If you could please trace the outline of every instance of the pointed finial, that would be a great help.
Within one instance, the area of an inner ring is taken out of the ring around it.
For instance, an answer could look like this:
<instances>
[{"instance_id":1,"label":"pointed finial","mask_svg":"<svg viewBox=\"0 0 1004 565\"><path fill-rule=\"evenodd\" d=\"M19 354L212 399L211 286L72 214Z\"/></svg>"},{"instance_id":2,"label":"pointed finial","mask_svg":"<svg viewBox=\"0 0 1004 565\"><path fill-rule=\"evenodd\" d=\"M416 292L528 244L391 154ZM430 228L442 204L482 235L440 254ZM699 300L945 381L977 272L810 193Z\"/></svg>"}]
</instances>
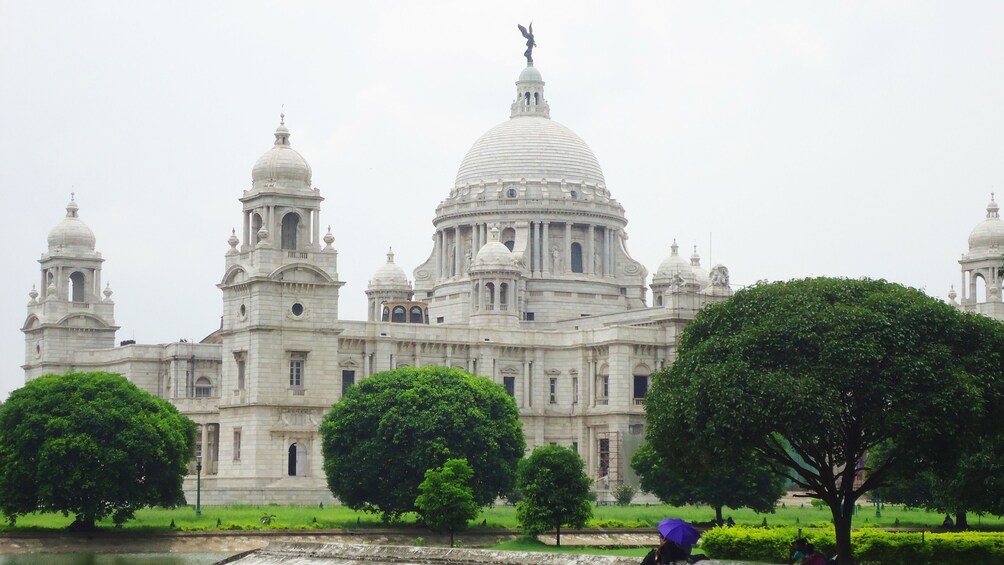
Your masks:
<instances>
[{"instance_id":1,"label":"pointed finial","mask_svg":"<svg viewBox=\"0 0 1004 565\"><path fill-rule=\"evenodd\" d=\"M285 104L281 105L280 121L280 125L284 125L284 116L285 118L284 109L284 105Z\"/></svg>"},{"instance_id":2,"label":"pointed finial","mask_svg":"<svg viewBox=\"0 0 1004 565\"><path fill-rule=\"evenodd\" d=\"M75 199L75 192L73 191L71 191L71 201L74 201Z\"/></svg>"}]
</instances>

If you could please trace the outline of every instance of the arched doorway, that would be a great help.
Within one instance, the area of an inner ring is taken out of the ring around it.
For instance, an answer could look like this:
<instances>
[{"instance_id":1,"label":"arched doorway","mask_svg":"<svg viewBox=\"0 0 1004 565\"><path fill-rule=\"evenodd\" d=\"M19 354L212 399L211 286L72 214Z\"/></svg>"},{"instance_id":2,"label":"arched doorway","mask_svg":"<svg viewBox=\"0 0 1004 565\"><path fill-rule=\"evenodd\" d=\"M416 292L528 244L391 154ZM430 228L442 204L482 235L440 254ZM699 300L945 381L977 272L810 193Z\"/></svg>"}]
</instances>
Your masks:
<instances>
[{"instance_id":1,"label":"arched doorway","mask_svg":"<svg viewBox=\"0 0 1004 565\"><path fill-rule=\"evenodd\" d=\"M281 231L281 249L286 250L297 250L297 232L299 227L300 219L298 214L291 212L285 215L282 220Z\"/></svg>"}]
</instances>

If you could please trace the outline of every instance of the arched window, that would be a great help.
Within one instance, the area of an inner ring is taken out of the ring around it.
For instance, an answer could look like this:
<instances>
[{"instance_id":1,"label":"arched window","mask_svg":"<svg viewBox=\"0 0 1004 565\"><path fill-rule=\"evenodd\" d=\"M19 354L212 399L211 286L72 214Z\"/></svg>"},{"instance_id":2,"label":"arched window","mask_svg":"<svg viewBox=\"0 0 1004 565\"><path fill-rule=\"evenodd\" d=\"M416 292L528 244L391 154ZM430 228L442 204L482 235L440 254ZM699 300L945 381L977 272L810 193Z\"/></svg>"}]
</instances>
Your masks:
<instances>
[{"instance_id":1,"label":"arched window","mask_svg":"<svg viewBox=\"0 0 1004 565\"><path fill-rule=\"evenodd\" d=\"M500 310L504 311L507 310L508 298L509 285L506 283L501 283L499 287L499 300Z\"/></svg>"},{"instance_id":2,"label":"arched window","mask_svg":"<svg viewBox=\"0 0 1004 565\"><path fill-rule=\"evenodd\" d=\"M259 241L258 233L261 228L263 223L262 218L259 214L255 213L252 217L252 232L251 236L256 245Z\"/></svg>"},{"instance_id":3,"label":"arched window","mask_svg":"<svg viewBox=\"0 0 1004 565\"><path fill-rule=\"evenodd\" d=\"M71 274L69 278L70 286L70 297L73 302L83 302L85 294L84 287L85 278L83 273L76 271Z\"/></svg>"},{"instance_id":4,"label":"arched window","mask_svg":"<svg viewBox=\"0 0 1004 565\"><path fill-rule=\"evenodd\" d=\"M539 105L540 103L540 93L536 93L535 91L534 96L534 105Z\"/></svg>"},{"instance_id":5,"label":"arched window","mask_svg":"<svg viewBox=\"0 0 1004 565\"><path fill-rule=\"evenodd\" d=\"M281 249L286 250L297 250L297 231L299 226L300 218L298 214L291 212L285 215L282 220L281 233Z\"/></svg>"},{"instance_id":6,"label":"arched window","mask_svg":"<svg viewBox=\"0 0 1004 565\"><path fill-rule=\"evenodd\" d=\"M662 306L663 304L663 297L662 295L658 295L656 298L656 305L658 306Z\"/></svg>"},{"instance_id":7,"label":"arched window","mask_svg":"<svg viewBox=\"0 0 1004 565\"><path fill-rule=\"evenodd\" d=\"M986 302L987 294L987 284L983 275L979 273L974 273L975 293L975 298L977 303L982 303Z\"/></svg>"},{"instance_id":8,"label":"arched window","mask_svg":"<svg viewBox=\"0 0 1004 565\"><path fill-rule=\"evenodd\" d=\"M200 377L195 383L194 393L196 398L207 398L212 396L212 385L210 380L205 377Z\"/></svg>"},{"instance_id":9,"label":"arched window","mask_svg":"<svg viewBox=\"0 0 1004 565\"><path fill-rule=\"evenodd\" d=\"M575 242L571 244L571 271L575 273L582 273L583 271L582 247L580 243Z\"/></svg>"},{"instance_id":10,"label":"arched window","mask_svg":"<svg viewBox=\"0 0 1004 565\"><path fill-rule=\"evenodd\" d=\"M525 95L525 105L528 106L530 105L530 98L531 96L529 92L526 92Z\"/></svg>"},{"instance_id":11,"label":"arched window","mask_svg":"<svg viewBox=\"0 0 1004 565\"><path fill-rule=\"evenodd\" d=\"M480 310L480 285L475 282L473 289L473 295L472 293L473 301L473 310Z\"/></svg>"},{"instance_id":12,"label":"arched window","mask_svg":"<svg viewBox=\"0 0 1004 565\"><path fill-rule=\"evenodd\" d=\"M401 306L395 306L393 309L391 322L396 323L401 323L406 322L406 311L405 307Z\"/></svg>"},{"instance_id":13,"label":"arched window","mask_svg":"<svg viewBox=\"0 0 1004 565\"><path fill-rule=\"evenodd\" d=\"M306 448L297 442L293 442L288 449L288 459L287 472L288 476L306 476Z\"/></svg>"},{"instance_id":14,"label":"arched window","mask_svg":"<svg viewBox=\"0 0 1004 565\"><path fill-rule=\"evenodd\" d=\"M388 307L384 306L382 311L382 315L381 320L385 322L389 321L389 314L390 312Z\"/></svg>"},{"instance_id":15,"label":"arched window","mask_svg":"<svg viewBox=\"0 0 1004 565\"><path fill-rule=\"evenodd\" d=\"M485 301L486 309L490 311L495 309L495 287L494 283L485 283Z\"/></svg>"},{"instance_id":16,"label":"arched window","mask_svg":"<svg viewBox=\"0 0 1004 565\"><path fill-rule=\"evenodd\" d=\"M421 307L417 306L413 306L410 310L409 323L424 323L423 311Z\"/></svg>"}]
</instances>

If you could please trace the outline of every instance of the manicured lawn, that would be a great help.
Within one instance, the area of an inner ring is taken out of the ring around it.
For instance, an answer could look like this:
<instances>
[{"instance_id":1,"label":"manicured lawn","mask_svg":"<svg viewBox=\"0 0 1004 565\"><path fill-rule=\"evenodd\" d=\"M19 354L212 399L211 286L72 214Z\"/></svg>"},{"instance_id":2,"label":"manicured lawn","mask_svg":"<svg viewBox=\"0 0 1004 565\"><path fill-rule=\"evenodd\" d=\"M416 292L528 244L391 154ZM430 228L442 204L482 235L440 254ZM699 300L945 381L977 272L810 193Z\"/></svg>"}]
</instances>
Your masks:
<instances>
[{"instance_id":1,"label":"manicured lawn","mask_svg":"<svg viewBox=\"0 0 1004 565\"><path fill-rule=\"evenodd\" d=\"M128 530L169 531L171 522L180 530L275 529L298 529L377 528L388 527L377 515L354 511L343 506L235 506L203 507L202 516L196 516L191 506L173 509L151 508L138 511L135 519L126 523L123 528ZM713 510L705 506L632 505L628 506L598 506L594 508L594 518L591 527L654 527L663 518L670 516L683 518L693 522L710 522L714 516ZM829 511L806 505L779 507L774 514L757 514L748 510L727 510L724 514L742 525L761 525L765 518L769 526L829 527ZM883 506L881 519L876 517L874 505L863 504L854 520L855 527L938 527L944 518L942 514L890 505ZM5 523L0 524L0 531L35 529L58 530L70 525L74 517L48 513L19 517L14 528ZM496 506L484 510L470 527L517 528L514 508L510 506ZM973 528L1004 530L1004 520L998 517L972 515L969 521ZM394 527L415 526L415 515L405 515ZM274 516L268 525L260 523L263 515ZM111 520L98 523L101 528L113 528Z\"/></svg>"}]
</instances>

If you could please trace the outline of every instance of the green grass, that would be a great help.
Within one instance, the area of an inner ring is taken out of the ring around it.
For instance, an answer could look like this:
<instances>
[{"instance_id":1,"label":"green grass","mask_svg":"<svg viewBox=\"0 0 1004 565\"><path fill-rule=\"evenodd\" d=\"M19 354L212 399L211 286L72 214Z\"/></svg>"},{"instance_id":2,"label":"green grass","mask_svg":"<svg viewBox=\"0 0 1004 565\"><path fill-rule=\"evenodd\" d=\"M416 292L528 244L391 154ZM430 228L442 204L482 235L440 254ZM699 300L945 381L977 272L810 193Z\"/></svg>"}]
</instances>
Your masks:
<instances>
[{"instance_id":1,"label":"green grass","mask_svg":"<svg viewBox=\"0 0 1004 565\"><path fill-rule=\"evenodd\" d=\"M606 555L632 556L641 559L649 552L651 548L607 548L587 546L564 546L558 547L542 543L534 539L522 537L501 542L486 549L509 551L530 551L556 553L579 554ZM653 543L653 547L657 542L657 538Z\"/></svg>"},{"instance_id":2,"label":"green grass","mask_svg":"<svg viewBox=\"0 0 1004 565\"><path fill-rule=\"evenodd\" d=\"M382 528L387 526L378 515L355 511L339 505L317 506L242 505L238 506L205 506L201 516L196 516L191 506L172 509L150 508L137 511L136 518L123 525L124 530L147 531L170 531L169 525L173 521L177 530L189 531L239 529L325 529ZM666 516L679 517L694 522L708 522L714 519L714 510L705 506L632 505L628 506L598 506L594 508L594 522L616 522L653 527ZM730 516L740 525L759 526L766 519L769 526L818 527L829 526L830 518L828 509L817 509L807 503L802 506L779 507L774 514L758 514L745 509L726 510L723 515ZM854 527L911 528L937 528L944 518L943 514L891 505L884 505L881 518L876 518L874 505L862 504L854 520ZM7 523L0 524L0 531L59 530L67 527L74 519L57 513L21 515L13 528ZM496 506L485 509L470 525L474 528L481 527L517 529L514 507ZM971 515L970 526L981 529L1004 530L1004 518ZM392 526L403 528L413 527L417 517L409 513ZM271 524L265 526L259 521L264 513L275 516ZM99 527L112 529L114 525L110 520L99 522Z\"/></svg>"}]
</instances>

